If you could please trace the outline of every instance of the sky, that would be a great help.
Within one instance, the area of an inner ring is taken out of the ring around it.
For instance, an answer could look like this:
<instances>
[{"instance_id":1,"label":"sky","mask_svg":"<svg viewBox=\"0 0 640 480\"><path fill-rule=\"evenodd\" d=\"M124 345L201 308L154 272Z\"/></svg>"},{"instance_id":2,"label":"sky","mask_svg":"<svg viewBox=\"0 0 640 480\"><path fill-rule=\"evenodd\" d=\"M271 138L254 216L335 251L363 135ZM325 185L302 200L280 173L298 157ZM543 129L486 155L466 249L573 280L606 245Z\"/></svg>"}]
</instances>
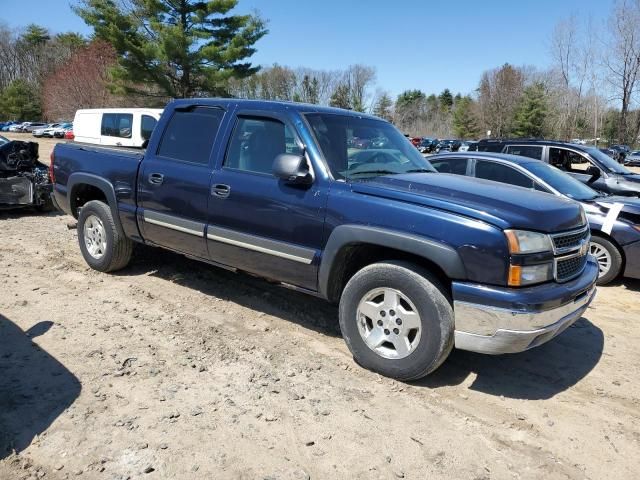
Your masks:
<instances>
[{"instance_id":1,"label":"sky","mask_svg":"<svg viewBox=\"0 0 640 480\"><path fill-rule=\"evenodd\" d=\"M303 66L317 69L338 70L356 62L376 67L378 86L395 95L407 89L420 89L428 93L438 93L447 88L456 93L472 93L477 87L482 72L508 62L515 65L531 65L542 68L549 66L549 41L556 23L573 15L583 21L590 19L596 24L604 22L609 15L613 0L389 0L240 0L235 12L245 13L257 10L268 22L269 33L256 44L258 51L251 60L258 65L280 64L295 67ZM72 0L0 0L0 21L17 28L35 23L48 27L52 32L75 31L86 34L92 32L71 9Z\"/></svg>"}]
</instances>

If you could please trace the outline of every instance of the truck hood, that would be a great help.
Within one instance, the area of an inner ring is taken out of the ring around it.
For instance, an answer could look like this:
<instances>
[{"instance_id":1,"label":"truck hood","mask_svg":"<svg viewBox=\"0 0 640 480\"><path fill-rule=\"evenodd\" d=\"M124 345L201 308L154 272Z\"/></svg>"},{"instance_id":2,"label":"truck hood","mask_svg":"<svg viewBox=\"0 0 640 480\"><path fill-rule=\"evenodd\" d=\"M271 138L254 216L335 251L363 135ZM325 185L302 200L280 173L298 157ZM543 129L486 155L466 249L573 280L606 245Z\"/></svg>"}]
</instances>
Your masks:
<instances>
[{"instance_id":1,"label":"truck hood","mask_svg":"<svg viewBox=\"0 0 640 480\"><path fill-rule=\"evenodd\" d=\"M585 221L580 212L580 207L578 203L554 196L504 184L456 175L439 173L416 173L384 176L352 183L352 190L358 193L430 207L477 219L503 229L516 228L550 233L572 229L584 225Z\"/></svg>"}]
</instances>

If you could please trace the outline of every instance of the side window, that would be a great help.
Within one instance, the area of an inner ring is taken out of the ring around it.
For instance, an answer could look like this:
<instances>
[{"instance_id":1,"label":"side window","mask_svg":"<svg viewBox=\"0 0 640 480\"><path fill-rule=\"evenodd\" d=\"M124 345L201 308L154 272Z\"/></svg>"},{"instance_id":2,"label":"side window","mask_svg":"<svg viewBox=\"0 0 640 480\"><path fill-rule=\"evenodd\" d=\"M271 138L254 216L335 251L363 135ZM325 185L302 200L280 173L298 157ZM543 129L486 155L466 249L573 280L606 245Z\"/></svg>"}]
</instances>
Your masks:
<instances>
[{"instance_id":1,"label":"side window","mask_svg":"<svg viewBox=\"0 0 640 480\"><path fill-rule=\"evenodd\" d=\"M543 159L542 158L543 146L526 145L522 146L516 145L508 145L505 150L505 153L532 158L539 160Z\"/></svg>"},{"instance_id":2,"label":"side window","mask_svg":"<svg viewBox=\"0 0 640 480\"><path fill-rule=\"evenodd\" d=\"M295 153L300 154L301 152L295 141L295 136L285 124L277 120L267 118L249 117L239 117L232 135L224 163L224 167L259 173L271 174L274 160L281 153Z\"/></svg>"},{"instance_id":3,"label":"side window","mask_svg":"<svg viewBox=\"0 0 640 480\"><path fill-rule=\"evenodd\" d=\"M513 185L528 188L533 188L534 184L533 180L527 176L519 172L514 168L490 161L477 160L476 166L475 177L490 180Z\"/></svg>"},{"instance_id":4,"label":"side window","mask_svg":"<svg viewBox=\"0 0 640 480\"><path fill-rule=\"evenodd\" d=\"M101 131L101 135L106 136L122 138L131 138L132 132L133 114L109 113L104 113L102 116Z\"/></svg>"},{"instance_id":5,"label":"side window","mask_svg":"<svg viewBox=\"0 0 640 480\"><path fill-rule=\"evenodd\" d=\"M175 111L165 129L157 154L162 157L198 164L208 164L214 141L225 112L221 108L209 107L197 107L188 111Z\"/></svg>"},{"instance_id":6,"label":"side window","mask_svg":"<svg viewBox=\"0 0 640 480\"><path fill-rule=\"evenodd\" d=\"M446 159L431 161L432 166L440 173L450 173L460 175L466 175L466 172L468 160L463 158L452 158L450 159Z\"/></svg>"},{"instance_id":7,"label":"side window","mask_svg":"<svg viewBox=\"0 0 640 480\"><path fill-rule=\"evenodd\" d=\"M575 152L560 148L549 148L549 164L567 172L586 173L587 168L592 165L587 158Z\"/></svg>"},{"instance_id":8,"label":"side window","mask_svg":"<svg viewBox=\"0 0 640 480\"><path fill-rule=\"evenodd\" d=\"M157 123L156 119L150 116L146 115L142 115L141 124L141 135L143 140L147 140L150 139L152 133Z\"/></svg>"}]
</instances>

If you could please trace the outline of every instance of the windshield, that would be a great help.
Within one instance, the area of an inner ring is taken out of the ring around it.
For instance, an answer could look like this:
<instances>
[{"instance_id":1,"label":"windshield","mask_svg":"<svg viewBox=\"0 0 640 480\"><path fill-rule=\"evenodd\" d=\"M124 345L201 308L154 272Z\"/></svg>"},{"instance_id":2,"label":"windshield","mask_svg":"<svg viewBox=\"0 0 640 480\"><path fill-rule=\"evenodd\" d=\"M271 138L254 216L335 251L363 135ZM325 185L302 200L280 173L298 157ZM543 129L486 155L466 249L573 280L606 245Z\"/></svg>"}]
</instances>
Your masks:
<instances>
[{"instance_id":1,"label":"windshield","mask_svg":"<svg viewBox=\"0 0 640 480\"><path fill-rule=\"evenodd\" d=\"M306 116L333 176L337 179L362 179L382 175L416 172L436 172L433 168L410 142L392 125L383 121L346 115L313 113Z\"/></svg>"},{"instance_id":2,"label":"windshield","mask_svg":"<svg viewBox=\"0 0 640 480\"><path fill-rule=\"evenodd\" d=\"M592 200L602 195L571 176L555 167L543 162L533 162L521 165L560 193L570 198L579 201Z\"/></svg>"},{"instance_id":3,"label":"windshield","mask_svg":"<svg viewBox=\"0 0 640 480\"><path fill-rule=\"evenodd\" d=\"M608 172L617 173L625 175L631 175L632 173L627 169L623 166L618 163L606 154L602 152L598 149L592 147L584 149L584 151L591 155L594 159L602 165Z\"/></svg>"}]
</instances>

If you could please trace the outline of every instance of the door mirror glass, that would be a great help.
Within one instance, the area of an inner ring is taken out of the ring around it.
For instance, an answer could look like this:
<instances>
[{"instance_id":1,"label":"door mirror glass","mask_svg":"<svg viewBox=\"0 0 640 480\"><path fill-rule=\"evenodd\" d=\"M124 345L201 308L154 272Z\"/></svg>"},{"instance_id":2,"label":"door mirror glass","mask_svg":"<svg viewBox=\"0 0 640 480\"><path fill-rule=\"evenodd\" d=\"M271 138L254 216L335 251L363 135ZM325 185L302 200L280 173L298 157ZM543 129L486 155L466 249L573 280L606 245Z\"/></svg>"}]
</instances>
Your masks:
<instances>
[{"instance_id":1,"label":"door mirror glass","mask_svg":"<svg viewBox=\"0 0 640 480\"><path fill-rule=\"evenodd\" d=\"M312 183L312 177L305 157L293 154L284 153L279 155L274 159L272 171L274 176L289 183L302 184L308 184Z\"/></svg>"}]
</instances>

